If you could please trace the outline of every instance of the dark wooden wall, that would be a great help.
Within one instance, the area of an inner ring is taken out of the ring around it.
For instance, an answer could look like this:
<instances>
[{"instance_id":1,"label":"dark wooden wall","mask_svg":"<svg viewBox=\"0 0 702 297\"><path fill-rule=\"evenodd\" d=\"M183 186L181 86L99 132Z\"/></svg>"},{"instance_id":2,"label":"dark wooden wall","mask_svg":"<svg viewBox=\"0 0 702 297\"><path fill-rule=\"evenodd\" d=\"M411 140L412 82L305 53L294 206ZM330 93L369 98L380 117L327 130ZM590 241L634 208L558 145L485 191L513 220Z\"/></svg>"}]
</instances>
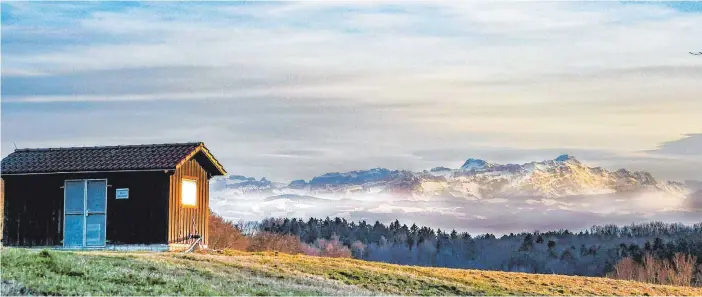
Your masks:
<instances>
[{"instance_id":1,"label":"dark wooden wall","mask_svg":"<svg viewBox=\"0 0 702 297\"><path fill-rule=\"evenodd\" d=\"M4 222L4 180L0 178L0 230L3 230ZM0 243L2 240L3 236L3 232L0 232Z\"/></svg>"},{"instance_id":2,"label":"dark wooden wall","mask_svg":"<svg viewBox=\"0 0 702 297\"><path fill-rule=\"evenodd\" d=\"M176 243L192 243L193 240L184 241L181 239L193 233L193 222L195 222L195 228L197 232L202 238L204 244L208 245L209 198L209 178L205 169L193 158L180 166L170 178L169 213L168 234L169 242ZM196 208L184 207L181 200L181 181L185 176L197 180L197 185L198 195Z\"/></svg>"},{"instance_id":3,"label":"dark wooden wall","mask_svg":"<svg viewBox=\"0 0 702 297\"><path fill-rule=\"evenodd\" d=\"M111 173L28 175L3 175L4 212L3 241L4 245L21 246L61 246L63 238L63 225L64 181L68 179L107 179L108 186L107 209L107 244L144 244L167 243L169 183L169 174L162 171L151 172L125 172ZM129 199L115 199L116 188L129 188Z\"/></svg>"}]
</instances>

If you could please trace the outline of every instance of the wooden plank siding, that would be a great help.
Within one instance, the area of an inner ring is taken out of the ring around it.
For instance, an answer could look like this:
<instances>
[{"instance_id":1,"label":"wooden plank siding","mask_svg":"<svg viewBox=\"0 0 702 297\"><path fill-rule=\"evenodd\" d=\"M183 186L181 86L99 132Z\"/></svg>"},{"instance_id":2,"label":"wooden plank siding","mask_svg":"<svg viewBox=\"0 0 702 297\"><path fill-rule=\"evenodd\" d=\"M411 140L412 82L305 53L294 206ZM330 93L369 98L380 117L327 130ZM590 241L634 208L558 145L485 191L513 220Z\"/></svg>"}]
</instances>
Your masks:
<instances>
[{"instance_id":1,"label":"wooden plank siding","mask_svg":"<svg viewBox=\"0 0 702 297\"><path fill-rule=\"evenodd\" d=\"M7 246L62 246L64 238L64 186L66 180L81 179L107 179L107 204L105 237L107 245L167 245L174 250L192 243L197 239L184 239L192 235L200 235L204 246L208 245L209 199L209 178L225 175L226 171L201 142L192 143L38 149L16 150L2 160L0 187L0 241ZM183 178L194 179L197 185L195 207L183 206L181 196ZM116 190L128 188L128 197L116 198Z\"/></svg>"},{"instance_id":2,"label":"wooden plank siding","mask_svg":"<svg viewBox=\"0 0 702 297\"><path fill-rule=\"evenodd\" d=\"M85 179L107 179L106 241L108 245L133 244L165 244L167 240L168 212L168 197L169 175L162 171L148 172L87 173L3 176L4 213L3 232L3 244L10 246L62 246L64 237L64 184L66 180ZM129 199L116 199L114 190L118 188L129 188Z\"/></svg>"},{"instance_id":3,"label":"wooden plank siding","mask_svg":"<svg viewBox=\"0 0 702 297\"><path fill-rule=\"evenodd\" d=\"M193 243L196 239L182 240L190 235L197 234L201 236L203 245L208 245L209 197L209 181L207 172L194 158L185 162L179 167L175 171L170 177L168 238L168 242L174 244L188 244ZM182 191L181 186L183 178L196 180L197 184L197 203L196 207L183 206L182 201ZM193 231L193 222L195 226Z\"/></svg>"}]
</instances>

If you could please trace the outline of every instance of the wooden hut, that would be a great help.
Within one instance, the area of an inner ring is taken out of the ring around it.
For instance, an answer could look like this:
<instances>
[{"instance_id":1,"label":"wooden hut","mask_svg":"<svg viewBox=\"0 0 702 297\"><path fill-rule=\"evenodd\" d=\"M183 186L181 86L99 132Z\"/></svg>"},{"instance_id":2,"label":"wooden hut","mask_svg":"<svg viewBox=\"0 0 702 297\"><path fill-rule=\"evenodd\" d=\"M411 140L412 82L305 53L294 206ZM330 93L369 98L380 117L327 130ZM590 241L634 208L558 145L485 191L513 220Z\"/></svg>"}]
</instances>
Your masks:
<instances>
[{"instance_id":1,"label":"wooden hut","mask_svg":"<svg viewBox=\"0 0 702 297\"><path fill-rule=\"evenodd\" d=\"M162 250L183 248L199 238L205 247L208 242L209 197L209 178L227 173L202 143L167 144L31 149L17 149L2 160L1 171L4 208L3 232L2 243L8 246L46 246L66 248L131 249L147 249Z\"/></svg>"}]
</instances>

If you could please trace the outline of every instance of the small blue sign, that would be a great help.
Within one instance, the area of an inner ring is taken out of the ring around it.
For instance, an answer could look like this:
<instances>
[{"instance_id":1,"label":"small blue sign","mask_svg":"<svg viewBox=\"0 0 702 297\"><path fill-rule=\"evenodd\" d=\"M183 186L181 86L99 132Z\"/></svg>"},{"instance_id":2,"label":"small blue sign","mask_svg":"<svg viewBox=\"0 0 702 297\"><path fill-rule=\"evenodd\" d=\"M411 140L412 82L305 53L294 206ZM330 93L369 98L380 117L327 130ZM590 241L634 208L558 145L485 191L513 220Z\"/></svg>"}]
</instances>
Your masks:
<instances>
[{"instance_id":1,"label":"small blue sign","mask_svg":"<svg viewBox=\"0 0 702 297\"><path fill-rule=\"evenodd\" d=\"M119 188L117 189L116 190L116 199L128 199L129 197L129 189L127 188Z\"/></svg>"}]
</instances>

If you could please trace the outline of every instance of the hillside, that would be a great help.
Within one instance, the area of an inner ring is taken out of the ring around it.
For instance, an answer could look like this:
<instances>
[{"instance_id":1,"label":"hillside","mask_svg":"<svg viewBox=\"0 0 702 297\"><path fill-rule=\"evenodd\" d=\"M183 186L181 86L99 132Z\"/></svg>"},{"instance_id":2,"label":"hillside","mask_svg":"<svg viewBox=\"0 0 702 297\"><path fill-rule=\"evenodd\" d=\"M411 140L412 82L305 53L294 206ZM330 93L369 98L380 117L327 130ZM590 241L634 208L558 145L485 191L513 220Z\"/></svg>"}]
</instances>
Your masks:
<instances>
[{"instance_id":1,"label":"hillside","mask_svg":"<svg viewBox=\"0 0 702 297\"><path fill-rule=\"evenodd\" d=\"M702 288L676 287L597 278L437 268L428 268L377 263L355 260L266 253L228 252L224 254L207 254L84 252L46 251L6 248L1 251L2 263L3 295L23 293L58 295L320 295L702 295Z\"/></svg>"}]
</instances>

